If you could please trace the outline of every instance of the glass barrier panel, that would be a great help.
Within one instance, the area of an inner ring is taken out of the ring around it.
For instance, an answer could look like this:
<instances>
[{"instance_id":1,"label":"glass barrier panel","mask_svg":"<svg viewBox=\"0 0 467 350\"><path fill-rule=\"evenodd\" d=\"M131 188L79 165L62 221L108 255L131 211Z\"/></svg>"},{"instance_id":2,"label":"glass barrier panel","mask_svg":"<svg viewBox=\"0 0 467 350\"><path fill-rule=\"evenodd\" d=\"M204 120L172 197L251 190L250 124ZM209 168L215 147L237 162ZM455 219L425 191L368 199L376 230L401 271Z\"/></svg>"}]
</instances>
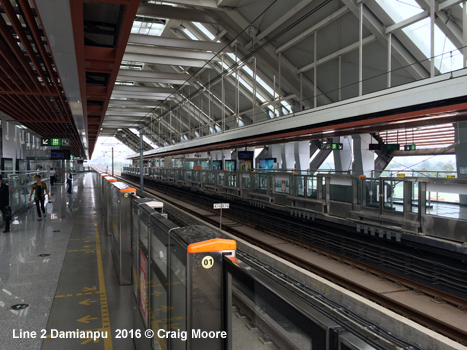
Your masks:
<instances>
[{"instance_id":1,"label":"glass barrier panel","mask_svg":"<svg viewBox=\"0 0 467 350\"><path fill-rule=\"evenodd\" d=\"M404 189L404 182L399 180L400 181L394 180L384 180L383 182L384 186L383 190L384 208L386 210L393 210L399 212L403 212L403 207L404 201L403 203Z\"/></svg>"},{"instance_id":2,"label":"glass barrier panel","mask_svg":"<svg viewBox=\"0 0 467 350\"><path fill-rule=\"evenodd\" d=\"M156 226L151 231L151 270L150 281L150 299L151 327L156 334L159 329L168 330L168 311L169 307L168 294L168 278L167 274L168 268L167 262L168 256L167 252L168 240L168 236ZM162 349L167 348L167 339L163 337L160 338L156 336L153 339L153 345L154 349Z\"/></svg>"},{"instance_id":3,"label":"glass barrier panel","mask_svg":"<svg viewBox=\"0 0 467 350\"><path fill-rule=\"evenodd\" d=\"M250 187L250 174L243 174L241 175L242 185L241 183L242 188L249 189Z\"/></svg>"},{"instance_id":4,"label":"glass barrier panel","mask_svg":"<svg viewBox=\"0 0 467 350\"><path fill-rule=\"evenodd\" d=\"M192 181L197 182L199 182L199 171L193 171L193 176Z\"/></svg>"},{"instance_id":5,"label":"glass barrier panel","mask_svg":"<svg viewBox=\"0 0 467 350\"><path fill-rule=\"evenodd\" d=\"M304 195L305 189L304 191L305 183L305 177L303 176L295 176L293 177L294 181L295 195L298 196L303 197Z\"/></svg>"},{"instance_id":6,"label":"glass barrier panel","mask_svg":"<svg viewBox=\"0 0 467 350\"><path fill-rule=\"evenodd\" d=\"M412 210L410 210L414 213L418 213L419 197L419 182L417 182L419 181L413 182L412 187L411 199L412 201Z\"/></svg>"},{"instance_id":7,"label":"glass barrier panel","mask_svg":"<svg viewBox=\"0 0 467 350\"><path fill-rule=\"evenodd\" d=\"M290 192L290 188L289 177L285 175L276 175L278 174L274 175L274 192L276 193L289 194Z\"/></svg>"},{"instance_id":8,"label":"glass barrier panel","mask_svg":"<svg viewBox=\"0 0 467 350\"><path fill-rule=\"evenodd\" d=\"M342 185L335 185L331 184L329 188L330 194L330 200L335 201L348 203L352 203L353 194L352 191L352 186Z\"/></svg>"},{"instance_id":9,"label":"glass barrier panel","mask_svg":"<svg viewBox=\"0 0 467 350\"><path fill-rule=\"evenodd\" d=\"M312 176L307 176L306 178L307 188L307 192L306 197L309 198L313 199L317 199L318 191L317 187L318 181L317 183L318 179L316 177Z\"/></svg>"},{"instance_id":10,"label":"glass barrier panel","mask_svg":"<svg viewBox=\"0 0 467 350\"><path fill-rule=\"evenodd\" d=\"M228 173L227 176L227 184L225 184L229 187L236 187L237 183L236 178L237 180L236 174L234 173Z\"/></svg>"},{"instance_id":11,"label":"glass barrier panel","mask_svg":"<svg viewBox=\"0 0 467 350\"><path fill-rule=\"evenodd\" d=\"M186 297L187 293L187 276L186 272L187 266L187 251L176 241L170 238L170 263L169 282L171 286L170 291L170 307L172 308L169 313L170 317L166 322L167 330L184 332L186 331L187 303ZM175 350L186 350L186 342L179 338L173 338L169 340L170 345L169 348Z\"/></svg>"},{"instance_id":12,"label":"glass barrier panel","mask_svg":"<svg viewBox=\"0 0 467 350\"><path fill-rule=\"evenodd\" d=\"M206 175L206 183L209 185L214 185L215 183L215 173L213 172L208 172Z\"/></svg>"},{"instance_id":13,"label":"glass barrier panel","mask_svg":"<svg viewBox=\"0 0 467 350\"><path fill-rule=\"evenodd\" d=\"M370 179L366 178L364 184L363 191L363 195L365 206L373 208L379 208L379 180L377 179Z\"/></svg>"},{"instance_id":14,"label":"glass barrier panel","mask_svg":"<svg viewBox=\"0 0 467 350\"><path fill-rule=\"evenodd\" d=\"M218 180L217 184L221 186L224 186L225 185L224 180L225 182L225 174L223 172L219 172L218 175Z\"/></svg>"},{"instance_id":15,"label":"glass barrier panel","mask_svg":"<svg viewBox=\"0 0 467 350\"><path fill-rule=\"evenodd\" d=\"M186 171L185 174L185 180L187 181L191 181L192 179L192 172L190 171Z\"/></svg>"},{"instance_id":16,"label":"glass barrier panel","mask_svg":"<svg viewBox=\"0 0 467 350\"><path fill-rule=\"evenodd\" d=\"M459 194L452 193L438 192L430 192L426 191L426 214L440 216L449 218L467 220L467 208L464 206L460 206Z\"/></svg>"}]
</instances>

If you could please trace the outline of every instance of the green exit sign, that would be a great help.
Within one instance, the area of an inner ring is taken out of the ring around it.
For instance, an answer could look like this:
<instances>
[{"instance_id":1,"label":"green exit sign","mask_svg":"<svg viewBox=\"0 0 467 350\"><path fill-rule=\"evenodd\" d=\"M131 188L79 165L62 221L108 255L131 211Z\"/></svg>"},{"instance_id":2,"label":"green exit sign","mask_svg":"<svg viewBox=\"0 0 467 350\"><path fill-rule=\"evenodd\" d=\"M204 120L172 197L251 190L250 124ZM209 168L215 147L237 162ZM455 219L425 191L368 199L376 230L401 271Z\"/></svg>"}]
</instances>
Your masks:
<instances>
[{"instance_id":1,"label":"green exit sign","mask_svg":"<svg viewBox=\"0 0 467 350\"><path fill-rule=\"evenodd\" d=\"M416 149L416 144L411 144L409 145L405 145L404 147L404 151L415 151Z\"/></svg>"},{"instance_id":2,"label":"green exit sign","mask_svg":"<svg viewBox=\"0 0 467 350\"><path fill-rule=\"evenodd\" d=\"M74 156L72 156L71 155L70 160L74 160Z\"/></svg>"},{"instance_id":3,"label":"green exit sign","mask_svg":"<svg viewBox=\"0 0 467 350\"><path fill-rule=\"evenodd\" d=\"M47 147L47 146L54 147L62 147L60 146L66 147L70 147L70 139L68 138L42 138L41 141L41 145Z\"/></svg>"},{"instance_id":4,"label":"green exit sign","mask_svg":"<svg viewBox=\"0 0 467 350\"><path fill-rule=\"evenodd\" d=\"M50 146L61 146L62 144L62 139L60 138L50 138Z\"/></svg>"}]
</instances>

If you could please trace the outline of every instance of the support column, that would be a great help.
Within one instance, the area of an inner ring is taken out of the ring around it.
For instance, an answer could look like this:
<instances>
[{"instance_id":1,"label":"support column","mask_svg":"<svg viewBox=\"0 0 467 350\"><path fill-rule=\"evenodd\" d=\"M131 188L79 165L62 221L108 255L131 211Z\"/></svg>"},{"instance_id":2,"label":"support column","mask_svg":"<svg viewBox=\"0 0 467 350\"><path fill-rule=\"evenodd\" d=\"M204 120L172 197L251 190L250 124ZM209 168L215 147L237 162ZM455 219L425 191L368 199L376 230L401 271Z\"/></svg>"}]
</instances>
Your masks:
<instances>
[{"instance_id":1,"label":"support column","mask_svg":"<svg viewBox=\"0 0 467 350\"><path fill-rule=\"evenodd\" d=\"M430 42L430 77L434 77L435 73L435 52L434 48L435 40L434 35L435 37L434 29L435 31L435 0L431 0L430 5L431 6L430 13L430 37L431 35Z\"/></svg>"},{"instance_id":2,"label":"support column","mask_svg":"<svg viewBox=\"0 0 467 350\"><path fill-rule=\"evenodd\" d=\"M459 122L454 124L456 133L456 141L459 143L455 149L456 158L457 174L458 179L467 179L467 122ZM467 195L459 195L460 199L460 205L467 205Z\"/></svg>"},{"instance_id":3,"label":"support column","mask_svg":"<svg viewBox=\"0 0 467 350\"><path fill-rule=\"evenodd\" d=\"M269 153L271 157L272 158L276 158L276 167L277 169L281 169L282 167L282 149L283 145L279 144L274 144L269 146Z\"/></svg>"},{"instance_id":4,"label":"support column","mask_svg":"<svg viewBox=\"0 0 467 350\"><path fill-rule=\"evenodd\" d=\"M299 141L301 142L296 142L294 143L295 149L295 167L298 171L299 170L305 171L309 169L310 149L310 142L308 141Z\"/></svg>"},{"instance_id":5,"label":"support column","mask_svg":"<svg viewBox=\"0 0 467 350\"><path fill-rule=\"evenodd\" d=\"M342 137L338 137L333 139L333 143L343 143L343 150L337 151L331 151L333 152L335 167L336 172L339 172L352 170L352 149L350 139L349 137L346 138Z\"/></svg>"},{"instance_id":6,"label":"support column","mask_svg":"<svg viewBox=\"0 0 467 350\"><path fill-rule=\"evenodd\" d=\"M374 153L368 150L368 146L372 141L372 136L368 134L359 134L355 135L352 135L353 143L353 156L354 158L352 170L354 175L366 175L367 177L371 177L372 172L374 169Z\"/></svg>"},{"instance_id":7,"label":"support column","mask_svg":"<svg viewBox=\"0 0 467 350\"><path fill-rule=\"evenodd\" d=\"M363 37L363 2L360 2L359 7L360 11L359 16L360 16L359 21L359 79L358 77L359 96L362 96L362 92L363 68L363 41L362 43Z\"/></svg>"},{"instance_id":8,"label":"support column","mask_svg":"<svg viewBox=\"0 0 467 350\"><path fill-rule=\"evenodd\" d=\"M283 145L282 158L283 156L282 163L282 168L283 170L290 169L295 169L295 144L294 142L290 142Z\"/></svg>"},{"instance_id":9,"label":"support column","mask_svg":"<svg viewBox=\"0 0 467 350\"><path fill-rule=\"evenodd\" d=\"M463 44L464 46L462 52L463 50L463 68L467 68L467 0L464 0L463 5L462 17L463 35Z\"/></svg>"},{"instance_id":10,"label":"support column","mask_svg":"<svg viewBox=\"0 0 467 350\"><path fill-rule=\"evenodd\" d=\"M387 63L387 88L390 88L391 86L391 78L392 62L391 58L392 50L392 35L391 32L388 36Z\"/></svg>"}]
</instances>

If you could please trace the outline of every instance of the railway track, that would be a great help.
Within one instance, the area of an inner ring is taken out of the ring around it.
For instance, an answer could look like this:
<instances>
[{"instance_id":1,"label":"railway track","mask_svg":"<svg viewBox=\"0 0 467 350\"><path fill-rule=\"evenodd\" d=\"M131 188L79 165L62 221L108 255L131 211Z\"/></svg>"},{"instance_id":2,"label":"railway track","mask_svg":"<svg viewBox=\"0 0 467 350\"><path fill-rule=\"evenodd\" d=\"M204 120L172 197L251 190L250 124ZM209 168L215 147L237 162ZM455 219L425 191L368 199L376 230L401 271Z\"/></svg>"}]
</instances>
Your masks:
<instances>
[{"instance_id":1,"label":"railway track","mask_svg":"<svg viewBox=\"0 0 467 350\"><path fill-rule=\"evenodd\" d=\"M258 226L249 222L239 222L237 218L230 215L223 216L239 223L232 225L224 225L224 230L241 238L299 266L381 305L418 323L450 338L462 344L467 346L467 334L466 330L428 315L422 311L404 303L399 302L343 276L332 272L324 267L311 263L305 259L300 258L273 245L269 245L262 240L242 232L241 225L253 227ZM260 227L261 232L265 233L289 243L299 246L370 274L380 277L411 289L415 292L429 296L439 302L444 302L454 306L461 312L467 310L467 300L465 299L390 272L385 271L353 259L343 256L332 251L312 244L305 241L277 231ZM214 214L210 218L200 214L197 210L185 206L183 210L213 225L218 226L217 214L212 208L212 203L209 207L188 199L186 193L182 200ZM156 196L173 205L180 207L180 202L166 194L146 188L146 192ZM126 178L122 178L125 182L130 182L133 186L139 188L137 183Z\"/></svg>"}]
</instances>

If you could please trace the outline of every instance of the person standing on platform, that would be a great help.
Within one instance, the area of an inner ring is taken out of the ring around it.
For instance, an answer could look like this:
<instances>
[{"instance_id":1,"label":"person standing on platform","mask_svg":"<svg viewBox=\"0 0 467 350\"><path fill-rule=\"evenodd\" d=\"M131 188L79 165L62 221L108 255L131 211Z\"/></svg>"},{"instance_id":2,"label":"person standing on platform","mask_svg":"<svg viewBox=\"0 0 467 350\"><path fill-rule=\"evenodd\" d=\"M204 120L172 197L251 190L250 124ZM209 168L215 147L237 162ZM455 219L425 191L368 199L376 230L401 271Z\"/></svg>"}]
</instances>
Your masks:
<instances>
[{"instance_id":1,"label":"person standing on platform","mask_svg":"<svg viewBox=\"0 0 467 350\"><path fill-rule=\"evenodd\" d=\"M29 200L30 202L33 192L34 194L34 198L38 215L38 221L42 221L42 215L44 219L47 217L45 211L44 202L45 198L45 194L46 192L49 200L50 202L50 195L47 189L46 184L41 182L41 178L40 174L35 176L36 182L36 184L33 184ZM41 211L42 209L42 213L41 215Z\"/></svg>"},{"instance_id":2,"label":"person standing on platform","mask_svg":"<svg viewBox=\"0 0 467 350\"><path fill-rule=\"evenodd\" d=\"M68 185L67 192L67 193L71 194L72 192L72 173L70 169L67 172L67 177L66 175L67 183L67 187Z\"/></svg>"},{"instance_id":3,"label":"person standing on platform","mask_svg":"<svg viewBox=\"0 0 467 350\"><path fill-rule=\"evenodd\" d=\"M2 233L6 233L10 231L11 212L11 208L9 206L9 189L7 185L2 181L2 177L0 174L0 209L2 213L4 221L5 221L5 229Z\"/></svg>"},{"instance_id":4,"label":"person standing on platform","mask_svg":"<svg viewBox=\"0 0 467 350\"><path fill-rule=\"evenodd\" d=\"M54 168L50 168L49 174L50 178L50 183L51 187L54 185L55 181L55 172Z\"/></svg>"}]
</instances>

